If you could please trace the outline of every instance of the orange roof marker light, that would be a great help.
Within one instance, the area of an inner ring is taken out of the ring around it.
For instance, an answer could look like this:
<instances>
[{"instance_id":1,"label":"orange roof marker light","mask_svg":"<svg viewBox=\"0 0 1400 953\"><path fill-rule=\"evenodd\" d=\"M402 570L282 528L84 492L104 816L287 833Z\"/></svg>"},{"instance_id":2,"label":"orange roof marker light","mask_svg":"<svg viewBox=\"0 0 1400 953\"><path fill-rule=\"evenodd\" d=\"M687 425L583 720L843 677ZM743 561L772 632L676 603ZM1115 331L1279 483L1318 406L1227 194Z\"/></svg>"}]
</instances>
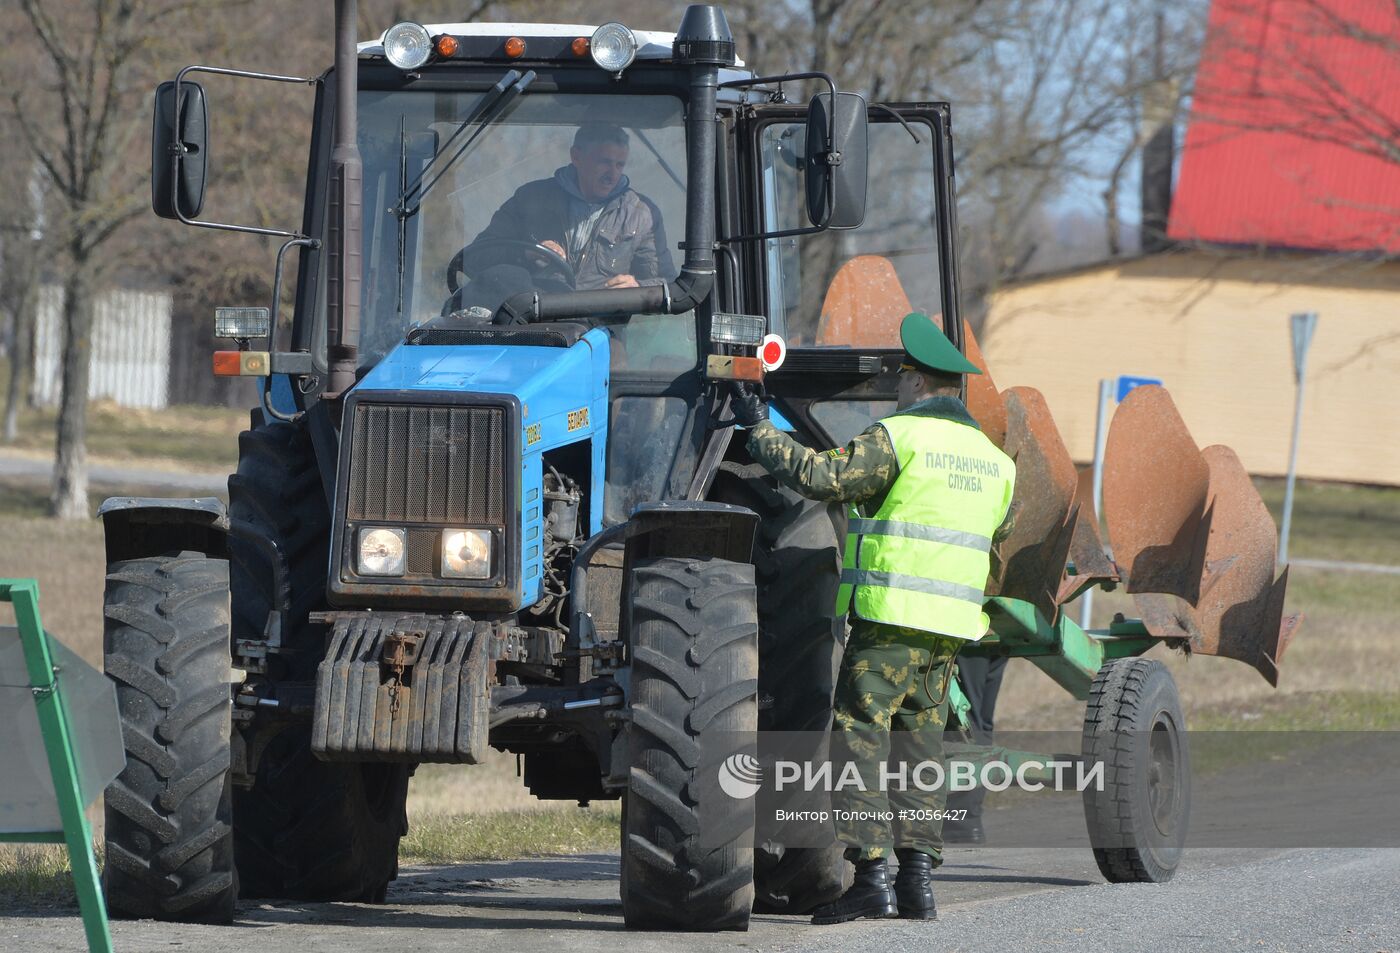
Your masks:
<instances>
[{"instance_id":1,"label":"orange roof marker light","mask_svg":"<svg viewBox=\"0 0 1400 953\"><path fill-rule=\"evenodd\" d=\"M571 52L577 57L583 57L588 55L590 47L589 37L576 37L571 44Z\"/></svg>"},{"instance_id":2,"label":"orange roof marker light","mask_svg":"<svg viewBox=\"0 0 1400 953\"><path fill-rule=\"evenodd\" d=\"M434 43L434 47L438 56L444 58L450 58L459 50L459 43L457 38L449 34L444 34L437 37Z\"/></svg>"},{"instance_id":3,"label":"orange roof marker light","mask_svg":"<svg viewBox=\"0 0 1400 953\"><path fill-rule=\"evenodd\" d=\"M504 43L504 51L507 57L514 59L520 57L524 54L526 47L525 41L519 37L511 37Z\"/></svg>"}]
</instances>

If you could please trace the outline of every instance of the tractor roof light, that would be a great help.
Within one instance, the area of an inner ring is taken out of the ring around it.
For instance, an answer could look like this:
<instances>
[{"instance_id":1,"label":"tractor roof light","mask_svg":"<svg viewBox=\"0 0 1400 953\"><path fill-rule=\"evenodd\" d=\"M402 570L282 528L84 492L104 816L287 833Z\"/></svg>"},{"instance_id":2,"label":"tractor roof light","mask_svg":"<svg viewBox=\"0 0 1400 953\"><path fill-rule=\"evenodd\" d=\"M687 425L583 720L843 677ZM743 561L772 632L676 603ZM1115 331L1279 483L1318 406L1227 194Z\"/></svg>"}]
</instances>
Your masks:
<instances>
[{"instance_id":1,"label":"tractor roof light","mask_svg":"<svg viewBox=\"0 0 1400 953\"><path fill-rule=\"evenodd\" d=\"M434 48L438 56L445 58L450 58L455 55L459 48L459 42L457 38L449 34L444 34L437 37L434 42Z\"/></svg>"},{"instance_id":2,"label":"tractor roof light","mask_svg":"<svg viewBox=\"0 0 1400 953\"><path fill-rule=\"evenodd\" d=\"M618 75L634 61L639 45L638 40L631 30L621 23L609 22L597 27L589 42L589 52L595 64L604 70Z\"/></svg>"},{"instance_id":3,"label":"tractor roof light","mask_svg":"<svg viewBox=\"0 0 1400 953\"><path fill-rule=\"evenodd\" d=\"M418 69L427 62L433 51L432 38L423 26L415 22L405 21L394 25L385 32L382 43L386 58L395 66L404 70Z\"/></svg>"}]
</instances>

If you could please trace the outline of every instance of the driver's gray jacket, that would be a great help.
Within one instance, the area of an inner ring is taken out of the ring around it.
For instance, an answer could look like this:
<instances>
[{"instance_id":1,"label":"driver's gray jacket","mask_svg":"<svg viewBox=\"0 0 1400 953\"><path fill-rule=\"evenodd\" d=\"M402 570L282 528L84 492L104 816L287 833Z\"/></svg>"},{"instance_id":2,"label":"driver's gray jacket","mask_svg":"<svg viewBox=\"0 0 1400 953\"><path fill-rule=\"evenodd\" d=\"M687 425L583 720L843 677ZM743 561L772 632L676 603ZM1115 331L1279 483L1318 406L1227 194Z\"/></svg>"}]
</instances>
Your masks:
<instances>
[{"instance_id":1,"label":"driver's gray jacket","mask_svg":"<svg viewBox=\"0 0 1400 953\"><path fill-rule=\"evenodd\" d=\"M554 177L525 183L500 207L475 242L490 239L522 240L538 244L551 239L567 250L569 261L575 272L577 290L601 289L613 276L631 274L642 285L656 285L675 278L676 273L666 242L660 211L651 200L627 186L597 209L587 239L571 248L569 233L577 223L573 209L577 204Z\"/></svg>"}]
</instances>

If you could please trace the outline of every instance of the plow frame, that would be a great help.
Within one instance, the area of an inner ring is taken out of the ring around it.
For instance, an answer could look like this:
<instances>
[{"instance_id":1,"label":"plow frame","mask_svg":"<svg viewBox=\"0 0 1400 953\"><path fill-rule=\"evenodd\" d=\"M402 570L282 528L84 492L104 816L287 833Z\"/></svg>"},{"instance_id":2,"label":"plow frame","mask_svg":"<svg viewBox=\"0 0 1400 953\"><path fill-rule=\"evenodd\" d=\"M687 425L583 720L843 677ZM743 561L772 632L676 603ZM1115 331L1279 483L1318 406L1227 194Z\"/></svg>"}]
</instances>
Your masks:
<instances>
[{"instance_id":1,"label":"plow frame","mask_svg":"<svg viewBox=\"0 0 1400 953\"><path fill-rule=\"evenodd\" d=\"M1115 659L1141 656L1164 640L1154 637L1140 619L1115 619L1108 629L1083 629L1062 611L1052 625L1032 603L1008 597L993 597L985 606L992 623L989 631L981 640L967 644L959 653L959 657L1026 658L1078 701L1088 701L1091 685L1105 663ZM1067 753L1018 750L995 744L980 744L969 741L954 741L944 740L944 755L977 763L996 758L1018 767L1024 762L1042 762L1049 758L1064 758ZM971 706L956 677L949 684L949 710L961 726L967 726ZM1029 779L1047 781L1048 777L1033 773ZM1078 759L1077 752L1067 756Z\"/></svg>"},{"instance_id":2,"label":"plow frame","mask_svg":"<svg viewBox=\"0 0 1400 953\"><path fill-rule=\"evenodd\" d=\"M983 639L965 646L959 654L964 657L1016 657L1028 659L1074 697L1082 701L1088 699L1090 685L1106 661L1141 655L1163 641L1151 635L1141 620L1129 619L1113 622L1109 629L1083 629L1062 611L1053 624L1031 603L1008 597L993 597L986 605L992 628Z\"/></svg>"}]
</instances>

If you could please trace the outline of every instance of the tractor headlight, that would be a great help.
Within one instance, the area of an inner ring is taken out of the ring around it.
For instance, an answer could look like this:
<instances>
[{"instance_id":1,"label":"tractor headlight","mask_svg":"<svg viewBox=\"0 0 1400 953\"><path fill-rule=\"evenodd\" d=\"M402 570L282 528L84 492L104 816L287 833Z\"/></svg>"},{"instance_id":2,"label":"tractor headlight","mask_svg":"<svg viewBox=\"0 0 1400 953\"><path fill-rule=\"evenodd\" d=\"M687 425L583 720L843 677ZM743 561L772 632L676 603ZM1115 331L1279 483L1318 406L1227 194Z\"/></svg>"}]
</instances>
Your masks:
<instances>
[{"instance_id":1,"label":"tractor headlight","mask_svg":"<svg viewBox=\"0 0 1400 953\"><path fill-rule=\"evenodd\" d=\"M446 578L487 579L491 576L492 539L489 531L477 529L449 529L442 532L441 574Z\"/></svg>"},{"instance_id":2,"label":"tractor headlight","mask_svg":"<svg viewBox=\"0 0 1400 953\"><path fill-rule=\"evenodd\" d=\"M382 43L386 58L396 67L406 70L416 69L427 63L432 51L432 40L427 30L421 24L406 21L394 25L385 32Z\"/></svg>"},{"instance_id":3,"label":"tractor headlight","mask_svg":"<svg viewBox=\"0 0 1400 953\"><path fill-rule=\"evenodd\" d=\"M589 52L596 65L609 72L619 73L632 63L638 49L638 42L631 30L621 23L609 22L597 28L590 39Z\"/></svg>"},{"instance_id":4,"label":"tractor headlight","mask_svg":"<svg viewBox=\"0 0 1400 953\"><path fill-rule=\"evenodd\" d=\"M360 574L378 576L403 576L405 568L406 530L396 528L374 527L360 529L358 537L358 569Z\"/></svg>"}]
</instances>

